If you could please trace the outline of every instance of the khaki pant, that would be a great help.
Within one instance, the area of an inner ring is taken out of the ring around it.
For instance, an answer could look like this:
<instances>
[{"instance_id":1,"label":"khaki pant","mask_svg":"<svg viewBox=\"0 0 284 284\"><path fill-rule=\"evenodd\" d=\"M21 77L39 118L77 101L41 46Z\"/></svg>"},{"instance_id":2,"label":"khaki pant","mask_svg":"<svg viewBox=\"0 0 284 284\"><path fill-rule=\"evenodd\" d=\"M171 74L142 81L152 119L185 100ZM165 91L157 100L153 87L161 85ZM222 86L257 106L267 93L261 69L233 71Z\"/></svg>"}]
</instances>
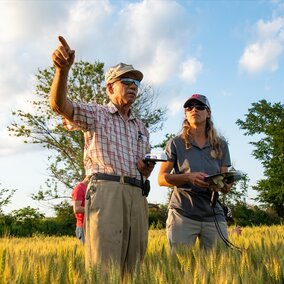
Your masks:
<instances>
[{"instance_id":1,"label":"khaki pant","mask_svg":"<svg viewBox=\"0 0 284 284\"><path fill-rule=\"evenodd\" d=\"M218 233L214 222L208 222L196 221L181 215L174 210L169 208L169 211L167 221L167 236L168 240L171 250L173 250L180 245L193 245L199 237L200 245L206 249L212 248L216 241L221 239ZM228 238L227 223L218 221L218 223L221 230L225 238Z\"/></svg>"},{"instance_id":2,"label":"khaki pant","mask_svg":"<svg viewBox=\"0 0 284 284\"><path fill-rule=\"evenodd\" d=\"M117 182L99 180L94 182L89 188L86 195L85 214L84 226L85 232L85 262L87 271L99 265L101 266L104 271L107 271L109 263L116 264L122 273L132 271L136 264L142 260L145 254L148 240L148 207L146 198L142 194L141 188Z\"/></svg>"}]
</instances>

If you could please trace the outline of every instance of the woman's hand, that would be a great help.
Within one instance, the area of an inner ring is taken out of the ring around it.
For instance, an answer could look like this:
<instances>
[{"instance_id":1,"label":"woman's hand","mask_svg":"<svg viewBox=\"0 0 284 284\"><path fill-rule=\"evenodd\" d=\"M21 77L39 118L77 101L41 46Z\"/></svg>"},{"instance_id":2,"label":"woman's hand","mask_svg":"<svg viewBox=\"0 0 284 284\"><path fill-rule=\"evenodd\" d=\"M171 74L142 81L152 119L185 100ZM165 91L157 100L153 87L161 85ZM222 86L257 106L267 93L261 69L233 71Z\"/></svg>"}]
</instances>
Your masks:
<instances>
[{"instance_id":1,"label":"woman's hand","mask_svg":"<svg viewBox=\"0 0 284 284\"><path fill-rule=\"evenodd\" d=\"M217 185L212 187L214 190L219 192L219 191L223 193L224 194L228 193L229 192L231 188L234 183L227 184L222 178L222 180L219 184L218 182ZM224 173L228 172L228 167L226 166L221 166L220 171L220 173Z\"/></svg>"},{"instance_id":2,"label":"woman's hand","mask_svg":"<svg viewBox=\"0 0 284 284\"><path fill-rule=\"evenodd\" d=\"M224 194L228 193L229 192L231 188L234 183L228 184L224 182L222 182L222 184L211 185L210 188L212 188L214 191L223 193Z\"/></svg>"},{"instance_id":3,"label":"woman's hand","mask_svg":"<svg viewBox=\"0 0 284 284\"><path fill-rule=\"evenodd\" d=\"M191 172L186 174L188 177L188 181L193 185L199 187L207 188L209 187L209 183L205 182L204 179L208 174L201 172Z\"/></svg>"},{"instance_id":4,"label":"woman's hand","mask_svg":"<svg viewBox=\"0 0 284 284\"><path fill-rule=\"evenodd\" d=\"M232 186L234 183L232 183L228 184L224 182L224 186L219 190L224 194L227 194L230 190Z\"/></svg>"}]
</instances>

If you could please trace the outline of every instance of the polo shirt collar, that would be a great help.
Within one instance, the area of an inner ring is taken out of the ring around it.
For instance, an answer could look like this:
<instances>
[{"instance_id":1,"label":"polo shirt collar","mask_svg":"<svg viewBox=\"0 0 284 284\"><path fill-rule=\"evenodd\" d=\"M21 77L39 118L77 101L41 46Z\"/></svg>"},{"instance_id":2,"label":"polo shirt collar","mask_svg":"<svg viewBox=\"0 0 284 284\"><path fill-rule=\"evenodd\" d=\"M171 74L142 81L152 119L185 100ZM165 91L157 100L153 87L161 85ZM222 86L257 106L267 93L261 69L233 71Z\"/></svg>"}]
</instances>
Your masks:
<instances>
[{"instance_id":1,"label":"polo shirt collar","mask_svg":"<svg viewBox=\"0 0 284 284\"><path fill-rule=\"evenodd\" d=\"M207 139L203 147L203 148L210 147L208 139ZM192 144L192 145L198 148L200 148L193 139Z\"/></svg>"}]
</instances>

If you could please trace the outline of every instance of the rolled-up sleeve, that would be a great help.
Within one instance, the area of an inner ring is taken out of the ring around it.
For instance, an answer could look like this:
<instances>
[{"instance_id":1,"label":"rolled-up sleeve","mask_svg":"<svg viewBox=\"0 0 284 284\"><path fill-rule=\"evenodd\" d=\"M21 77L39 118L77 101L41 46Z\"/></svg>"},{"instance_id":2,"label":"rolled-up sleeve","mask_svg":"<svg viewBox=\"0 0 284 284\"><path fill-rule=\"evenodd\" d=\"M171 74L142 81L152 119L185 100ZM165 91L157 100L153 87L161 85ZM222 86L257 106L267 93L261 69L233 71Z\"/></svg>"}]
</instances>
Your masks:
<instances>
[{"instance_id":1,"label":"rolled-up sleeve","mask_svg":"<svg viewBox=\"0 0 284 284\"><path fill-rule=\"evenodd\" d=\"M222 151L223 155L221 159L221 166L223 166L230 167L231 165L231 161L229 149L228 144L227 142L223 140L221 146L222 144L221 148L222 146Z\"/></svg>"},{"instance_id":2,"label":"rolled-up sleeve","mask_svg":"<svg viewBox=\"0 0 284 284\"><path fill-rule=\"evenodd\" d=\"M176 147L174 143L174 140L172 139L168 141L166 145L165 151L168 158L168 161L175 162L177 160L177 156Z\"/></svg>"},{"instance_id":3,"label":"rolled-up sleeve","mask_svg":"<svg viewBox=\"0 0 284 284\"><path fill-rule=\"evenodd\" d=\"M97 104L90 104L75 102L71 102L73 106L74 110L73 121L71 121L65 118L62 119L63 123L63 126L68 130L74 131L75 130L80 130L87 131L91 126L92 125L96 123L97 117L99 112L99 108Z\"/></svg>"}]
</instances>

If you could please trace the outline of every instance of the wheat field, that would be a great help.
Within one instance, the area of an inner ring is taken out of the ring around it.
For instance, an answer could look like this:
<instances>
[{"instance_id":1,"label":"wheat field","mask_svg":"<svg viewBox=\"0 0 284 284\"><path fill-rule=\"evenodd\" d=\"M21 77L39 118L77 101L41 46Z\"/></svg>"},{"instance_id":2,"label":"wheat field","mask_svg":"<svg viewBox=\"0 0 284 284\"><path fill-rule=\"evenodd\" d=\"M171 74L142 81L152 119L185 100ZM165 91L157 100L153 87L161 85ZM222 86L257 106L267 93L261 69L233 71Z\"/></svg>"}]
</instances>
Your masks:
<instances>
[{"instance_id":1,"label":"wheat field","mask_svg":"<svg viewBox=\"0 0 284 284\"><path fill-rule=\"evenodd\" d=\"M241 252L228 248L223 244L219 244L210 251L205 251L199 248L198 244L190 248L185 247L172 256L168 249L165 230L150 230L148 248L144 262L137 268L131 278L125 278L125 283L149 284L194 283L243 283L256 284L279 283L284 283L284 226L244 228L241 236L231 235L230 241L243 249ZM7 237L0 239L0 284L13 283L87 283L87 276L84 270L84 248L75 237L53 237L35 236L31 238L19 238ZM91 273L91 283L120 283L119 274L114 267L110 267L108 276L102 274L99 267Z\"/></svg>"}]
</instances>

